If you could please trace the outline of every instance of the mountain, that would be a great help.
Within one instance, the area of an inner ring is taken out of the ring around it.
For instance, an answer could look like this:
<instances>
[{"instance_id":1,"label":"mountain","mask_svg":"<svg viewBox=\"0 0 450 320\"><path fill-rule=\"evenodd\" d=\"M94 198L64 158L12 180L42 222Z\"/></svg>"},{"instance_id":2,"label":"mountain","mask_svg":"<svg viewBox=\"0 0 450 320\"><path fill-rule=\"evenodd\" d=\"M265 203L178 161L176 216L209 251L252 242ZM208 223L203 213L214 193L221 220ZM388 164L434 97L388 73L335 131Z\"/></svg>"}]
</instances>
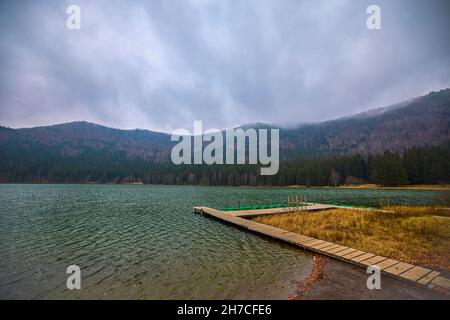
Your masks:
<instances>
[{"instance_id":1,"label":"mountain","mask_svg":"<svg viewBox=\"0 0 450 320\"><path fill-rule=\"evenodd\" d=\"M50 176L59 177L63 176L65 182L98 180L105 181L116 181L128 176L151 169L152 175L164 170L171 173L170 153L174 142L170 142L170 134L145 130L121 130L86 122L73 122L62 124L30 128L14 129L0 126L0 181L53 181ZM326 158L337 156L380 154L386 151L399 152L416 147L440 146L446 149L450 146L450 88L405 101L390 107L377 109L335 120L312 124L304 124L289 128L280 128L280 156L282 161L291 161L302 158ZM244 125L240 128L272 128L272 125L259 123Z\"/></svg>"},{"instance_id":2,"label":"mountain","mask_svg":"<svg viewBox=\"0 0 450 320\"><path fill-rule=\"evenodd\" d=\"M86 151L100 151L112 154L123 154L130 158L138 157L157 162L166 161L171 150L170 139L170 135L164 133L138 129L132 130L124 130L107 127L92 123L81 121L55 125L20 129L13 129L0 127L0 147L6 148L10 151L16 150L17 151L22 150L26 152L33 149L40 148L51 153L57 153L63 156L79 156Z\"/></svg>"},{"instance_id":3,"label":"mountain","mask_svg":"<svg viewBox=\"0 0 450 320\"><path fill-rule=\"evenodd\" d=\"M390 107L373 110L348 117L316 124L308 124L292 129L282 130L283 143L282 148L288 156L299 152L306 154L341 154L356 153L365 154L382 152L386 150L397 151L402 151L409 148L416 147L443 145L448 145L450 138L450 88L436 92L432 92L425 96L419 97Z\"/></svg>"}]
</instances>

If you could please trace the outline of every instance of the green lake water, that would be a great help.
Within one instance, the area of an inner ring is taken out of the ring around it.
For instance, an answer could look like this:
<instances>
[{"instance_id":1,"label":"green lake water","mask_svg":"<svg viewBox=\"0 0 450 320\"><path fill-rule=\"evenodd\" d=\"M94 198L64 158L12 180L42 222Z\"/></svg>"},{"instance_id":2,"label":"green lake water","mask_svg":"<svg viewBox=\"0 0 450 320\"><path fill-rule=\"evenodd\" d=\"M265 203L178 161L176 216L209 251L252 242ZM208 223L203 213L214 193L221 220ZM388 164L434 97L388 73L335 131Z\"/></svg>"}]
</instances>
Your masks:
<instances>
[{"instance_id":1,"label":"green lake water","mask_svg":"<svg viewBox=\"0 0 450 320\"><path fill-rule=\"evenodd\" d=\"M449 193L443 191L339 189L316 188L302 189L280 188L254 188L127 185L22 185L0 184L0 298L13 299L53 298L76 299L120 298L125 299L243 299L285 298L297 286L295 281L306 278L312 267L312 255L299 249L243 231L209 218L194 214L191 207L199 205L221 208L239 203L243 205L267 204L287 201L287 194L306 194L309 201L349 203L356 205L373 206L381 202L404 204L430 204L438 202ZM68 290L66 286L66 267L74 264L81 268L81 290Z\"/></svg>"}]
</instances>

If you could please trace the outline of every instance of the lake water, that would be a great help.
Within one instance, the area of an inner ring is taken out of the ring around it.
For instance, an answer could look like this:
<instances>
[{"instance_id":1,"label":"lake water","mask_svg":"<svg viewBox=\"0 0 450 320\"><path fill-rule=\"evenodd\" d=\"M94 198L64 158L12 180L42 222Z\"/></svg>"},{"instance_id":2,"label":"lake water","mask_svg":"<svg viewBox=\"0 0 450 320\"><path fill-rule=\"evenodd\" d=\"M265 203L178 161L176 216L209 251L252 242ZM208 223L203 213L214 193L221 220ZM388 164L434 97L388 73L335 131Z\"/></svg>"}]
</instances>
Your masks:
<instances>
[{"instance_id":1,"label":"lake water","mask_svg":"<svg viewBox=\"0 0 450 320\"><path fill-rule=\"evenodd\" d=\"M240 202L244 205L285 202L288 194L300 193L315 201L323 200L361 205L375 205L382 201L393 203L426 204L434 203L444 196L444 191L331 189L253 188L169 186L97 185L18 185L0 184L0 298L13 299L49 298L76 299L118 298L129 299L223 299L242 298L247 299L284 298L295 289L295 281L303 279L310 273L312 266L312 255L299 249L243 231L209 218L194 214L192 208L195 204L220 208ZM66 286L66 267L73 264L80 266L82 275L82 290L68 290Z\"/></svg>"}]
</instances>

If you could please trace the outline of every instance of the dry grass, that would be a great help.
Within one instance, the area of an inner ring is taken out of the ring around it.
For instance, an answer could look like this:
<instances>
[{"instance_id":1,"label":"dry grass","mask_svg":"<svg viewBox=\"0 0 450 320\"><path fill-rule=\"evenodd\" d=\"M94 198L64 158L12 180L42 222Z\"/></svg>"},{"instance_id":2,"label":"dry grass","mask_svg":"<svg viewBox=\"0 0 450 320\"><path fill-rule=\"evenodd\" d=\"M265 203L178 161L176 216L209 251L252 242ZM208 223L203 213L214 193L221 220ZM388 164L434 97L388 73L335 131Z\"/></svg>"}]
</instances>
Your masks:
<instances>
[{"instance_id":1,"label":"dry grass","mask_svg":"<svg viewBox=\"0 0 450 320\"><path fill-rule=\"evenodd\" d=\"M376 211L362 210L336 209L314 212L287 213L269 216L261 216L253 219L258 222L271 225L297 233L332 242L380 255L411 263L450 271L450 211L444 208L434 207L416 207L397 206L382 208L395 212L389 213Z\"/></svg>"},{"instance_id":2,"label":"dry grass","mask_svg":"<svg viewBox=\"0 0 450 320\"><path fill-rule=\"evenodd\" d=\"M382 186L374 184L366 184L362 185L357 185L339 186L338 188L362 189L376 189L397 190L450 190L450 185L446 184L442 185L406 185L402 186L390 187Z\"/></svg>"},{"instance_id":3,"label":"dry grass","mask_svg":"<svg viewBox=\"0 0 450 320\"><path fill-rule=\"evenodd\" d=\"M397 213L411 216L415 215L430 216L443 216L450 217L450 208L438 206L411 206L389 205L384 205L386 206L381 206L380 210L391 211Z\"/></svg>"},{"instance_id":4,"label":"dry grass","mask_svg":"<svg viewBox=\"0 0 450 320\"><path fill-rule=\"evenodd\" d=\"M419 185L414 185L394 186L390 187L373 184L363 184L359 185L341 185L337 187L325 186L314 186L314 188L324 188L355 189L376 189L397 190L450 190L450 184L434 185L429 185L425 184ZM289 185L288 188L306 188L306 186L300 185Z\"/></svg>"}]
</instances>

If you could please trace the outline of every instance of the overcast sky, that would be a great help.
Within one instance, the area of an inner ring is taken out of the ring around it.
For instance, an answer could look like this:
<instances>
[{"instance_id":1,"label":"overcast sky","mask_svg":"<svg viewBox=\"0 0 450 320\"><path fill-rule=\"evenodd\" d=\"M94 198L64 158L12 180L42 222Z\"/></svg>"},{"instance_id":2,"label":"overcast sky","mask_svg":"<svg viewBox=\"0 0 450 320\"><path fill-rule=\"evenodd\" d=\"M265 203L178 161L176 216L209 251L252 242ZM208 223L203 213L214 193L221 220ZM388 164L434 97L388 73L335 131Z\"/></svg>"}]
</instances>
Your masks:
<instances>
[{"instance_id":1,"label":"overcast sky","mask_svg":"<svg viewBox=\"0 0 450 320\"><path fill-rule=\"evenodd\" d=\"M83 120L120 128L141 128L166 131L181 127L192 128L193 120L203 120L206 128L225 128L245 123L262 122L282 124L322 121L388 105L435 90L450 87L450 1L428 1L294 0L238 0L82 1L16 1L1 0L0 8L0 126L25 127ZM381 7L381 30L368 30L366 26L366 9L372 3ZM66 7L76 3L81 9L81 30L66 29Z\"/></svg>"}]
</instances>

